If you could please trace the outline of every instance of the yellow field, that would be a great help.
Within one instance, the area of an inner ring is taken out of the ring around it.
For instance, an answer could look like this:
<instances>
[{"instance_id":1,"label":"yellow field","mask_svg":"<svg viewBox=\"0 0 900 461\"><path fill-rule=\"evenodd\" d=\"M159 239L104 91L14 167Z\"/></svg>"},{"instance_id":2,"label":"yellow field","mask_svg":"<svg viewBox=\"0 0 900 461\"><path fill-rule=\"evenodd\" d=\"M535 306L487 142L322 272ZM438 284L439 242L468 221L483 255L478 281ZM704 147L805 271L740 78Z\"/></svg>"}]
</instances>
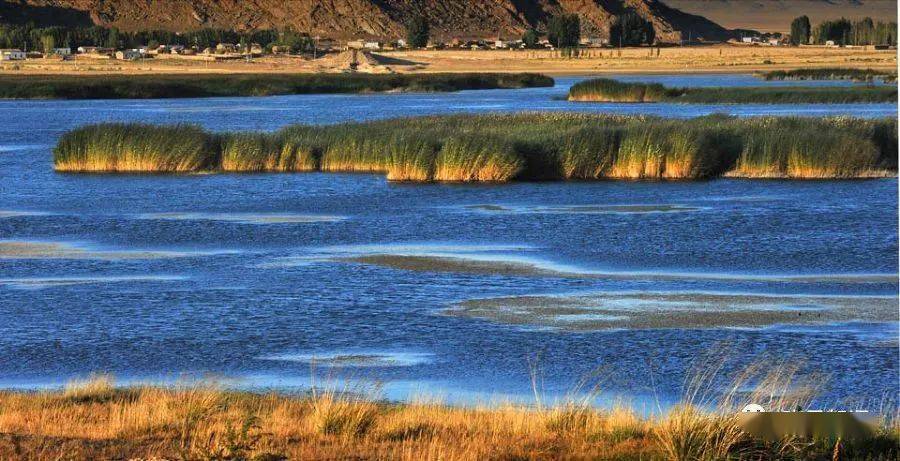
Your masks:
<instances>
[{"instance_id":1,"label":"yellow field","mask_svg":"<svg viewBox=\"0 0 900 461\"><path fill-rule=\"evenodd\" d=\"M744 46L739 45L661 48L659 56L647 48L603 49L587 49L580 58L564 58L554 51L465 50L403 51L376 53L370 63L361 67L362 72L539 72L554 75L600 73L728 73L816 67L852 67L897 70L896 50L871 50L848 48ZM196 57L166 56L135 62L79 57L73 61L42 59L0 63L0 73L39 74L73 73L179 73L338 72L347 70L347 55L331 55L314 59L284 56L268 56L248 61L211 61Z\"/></svg>"}]
</instances>

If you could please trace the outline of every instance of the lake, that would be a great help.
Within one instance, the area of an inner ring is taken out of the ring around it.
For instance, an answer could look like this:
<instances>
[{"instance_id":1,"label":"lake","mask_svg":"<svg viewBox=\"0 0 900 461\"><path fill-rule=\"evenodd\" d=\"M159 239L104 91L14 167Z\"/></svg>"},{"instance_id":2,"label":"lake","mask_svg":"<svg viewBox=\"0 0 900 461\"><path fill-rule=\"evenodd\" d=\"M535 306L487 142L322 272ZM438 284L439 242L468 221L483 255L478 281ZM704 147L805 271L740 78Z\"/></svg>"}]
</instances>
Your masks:
<instances>
[{"instance_id":1,"label":"lake","mask_svg":"<svg viewBox=\"0 0 900 461\"><path fill-rule=\"evenodd\" d=\"M603 182L484 185L389 184L381 175L308 173L174 176L57 174L52 171L51 149L64 131L96 121L192 122L213 130L274 130L292 123L325 123L438 113L567 110L689 117L703 114L897 117L896 104L770 106L570 103L559 99L578 78L559 78L554 88L476 91L440 94L328 95L136 101L0 101L0 293L0 387L27 388L53 387L94 372L110 372L121 382L164 382L213 377L236 387L301 391L314 383L382 381L386 398L405 400L424 394L461 404L532 399L532 369L539 370L541 391L550 398L570 393L580 379L600 369L605 403L620 395L648 408L677 401L684 381L710 361L726 360L725 372L737 372L756 362L802 364L804 375L828 378L817 402L833 406L856 404L875 410L879 401L897 396L898 184L896 179L834 181L720 180L704 182ZM764 82L747 75L623 76L625 80L656 81L672 86L787 85L811 82Z\"/></svg>"}]
</instances>

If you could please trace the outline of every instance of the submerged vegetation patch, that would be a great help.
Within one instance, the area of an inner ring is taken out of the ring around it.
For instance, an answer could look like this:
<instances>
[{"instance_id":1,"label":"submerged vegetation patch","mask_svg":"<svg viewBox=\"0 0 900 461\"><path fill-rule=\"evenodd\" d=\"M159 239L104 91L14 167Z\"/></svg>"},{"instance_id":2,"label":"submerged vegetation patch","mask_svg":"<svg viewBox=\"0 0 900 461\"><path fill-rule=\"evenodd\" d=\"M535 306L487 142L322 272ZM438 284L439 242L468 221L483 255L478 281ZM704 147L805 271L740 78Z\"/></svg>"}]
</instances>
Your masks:
<instances>
[{"instance_id":1,"label":"submerged vegetation patch","mask_svg":"<svg viewBox=\"0 0 900 461\"><path fill-rule=\"evenodd\" d=\"M194 126L177 125L111 124L90 125L66 133L54 150L55 170L71 172L139 172L158 173L295 171L382 172L393 181L501 182L519 180L676 179L705 179L725 176L758 178L847 178L896 176L897 164L897 119L768 117L744 118L716 115L689 119L561 113L536 113L508 115L461 115L417 117L324 126L291 126L273 133L211 133Z\"/></svg>"},{"instance_id":2,"label":"submerged vegetation patch","mask_svg":"<svg viewBox=\"0 0 900 461\"><path fill-rule=\"evenodd\" d=\"M584 102L660 102L693 103L778 104L878 103L897 102L897 86L799 87L710 87L670 88L658 83L628 83L610 79L601 78L579 82L569 89L568 100Z\"/></svg>"},{"instance_id":3,"label":"submerged vegetation patch","mask_svg":"<svg viewBox=\"0 0 900 461\"><path fill-rule=\"evenodd\" d=\"M897 76L897 72L870 69L848 68L806 68L802 69L780 70L761 73L760 76L766 80L842 80L865 81L881 80L885 82L896 82Z\"/></svg>"},{"instance_id":4,"label":"submerged vegetation patch","mask_svg":"<svg viewBox=\"0 0 900 461\"><path fill-rule=\"evenodd\" d=\"M399 91L420 92L443 92L485 89L509 89L552 86L555 80L544 75L529 73L451 73L414 74L222 74L218 75L188 74L166 75L25 75L0 75L0 98L9 99L140 99L279 95L329 93L353 93Z\"/></svg>"}]
</instances>

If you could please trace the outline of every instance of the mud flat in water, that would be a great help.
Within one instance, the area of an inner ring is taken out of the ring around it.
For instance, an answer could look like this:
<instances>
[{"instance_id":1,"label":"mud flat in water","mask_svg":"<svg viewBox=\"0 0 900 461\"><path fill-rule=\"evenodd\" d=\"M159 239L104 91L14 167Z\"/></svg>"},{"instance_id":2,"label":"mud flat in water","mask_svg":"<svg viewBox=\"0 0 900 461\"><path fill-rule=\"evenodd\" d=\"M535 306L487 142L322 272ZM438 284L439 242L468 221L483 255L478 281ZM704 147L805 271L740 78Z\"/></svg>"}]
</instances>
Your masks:
<instances>
[{"instance_id":1,"label":"mud flat in water","mask_svg":"<svg viewBox=\"0 0 900 461\"><path fill-rule=\"evenodd\" d=\"M758 274L683 272L663 272L617 271L594 270L558 265L548 261L503 254L432 253L394 252L376 253L368 254L330 257L323 260L365 264L412 271L535 277L546 277L611 280L649 280L666 281L689 280L773 282L798 283L896 284L898 280L897 275L891 274Z\"/></svg>"},{"instance_id":2,"label":"mud flat in water","mask_svg":"<svg viewBox=\"0 0 900 461\"><path fill-rule=\"evenodd\" d=\"M355 368L374 367L402 367L419 365L431 362L433 358L432 354L424 353L398 352L385 352L371 351L349 352L331 352L315 354L278 354L261 357L264 360L304 363L330 367L351 367Z\"/></svg>"},{"instance_id":3,"label":"mud flat in water","mask_svg":"<svg viewBox=\"0 0 900 461\"><path fill-rule=\"evenodd\" d=\"M178 276L159 276L149 275L147 276L129 276L67 277L23 278L0 279L0 286L5 286L18 289L35 290L56 287L78 285L119 283L128 282L146 282L177 281L186 280L186 277Z\"/></svg>"},{"instance_id":4,"label":"mud flat in water","mask_svg":"<svg viewBox=\"0 0 900 461\"><path fill-rule=\"evenodd\" d=\"M671 204L649 205L556 205L522 206L487 204L478 204L465 207L468 209L486 212L528 214L648 214L682 212L696 211L702 208L695 207Z\"/></svg>"},{"instance_id":5,"label":"mud flat in water","mask_svg":"<svg viewBox=\"0 0 900 461\"><path fill-rule=\"evenodd\" d=\"M106 250L86 248L67 243L55 242L15 241L0 241L0 259L87 259L110 260L153 259L187 257L196 256L204 253L196 252L163 251L143 250Z\"/></svg>"},{"instance_id":6,"label":"mud flat in water","mask_svg":"<svg viewBox=\"0 0 900 461\"><path fill-rule=\"evenodd\" d=\"M146 214L139 216L143 219L196 221L210 221L229 222L241 224L282 224L305 223L318 223L337 222L347 219L339 216L315 215L284 213L217 213L195 212L169 212L167 213L158 213Z\"/></svg>"},{"instance_id":7,"label":"mud flat in water","mask_svg":"<svg viewBox=\"0 0 900 461\"><path fill-rule=\"evenodd\" d=\"M778 325L813 325L859 321L866 322L898 322L897 297L775 296L744 294L677 293L636 293L602 293L568 296L521 296L471 300L452 306L446 310L446 314L487 319L504 323L576 331L624 329L679 329L737 327L760 328Z\"/></svg>"}]
</instances>

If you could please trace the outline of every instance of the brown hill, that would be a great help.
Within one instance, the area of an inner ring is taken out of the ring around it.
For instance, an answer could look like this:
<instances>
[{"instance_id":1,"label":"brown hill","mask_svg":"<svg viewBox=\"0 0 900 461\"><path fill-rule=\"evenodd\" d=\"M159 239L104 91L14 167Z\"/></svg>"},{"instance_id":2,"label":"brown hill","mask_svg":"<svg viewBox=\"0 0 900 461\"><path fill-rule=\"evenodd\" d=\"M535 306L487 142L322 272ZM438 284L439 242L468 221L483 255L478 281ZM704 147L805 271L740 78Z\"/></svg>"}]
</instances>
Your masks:
<instances>
[{"instance_id":1,"label":"brown hill","mask_svg":"<svg viewBox=\"0 0 900 461\"><path fill-rule=\"evenodd\" d=\"M665 0L668 5L690 13L700 14L726 27L733 29L751 29L769 32L789 32L791 19L806 14L814 24L824 20L840 18L856 19L868 16L876 20L897 21L897 0Z\"/></svg>"},{"instance_id":2,"label":"brown hill","mask_svg":"<svg viewBox=\"0 0 900 461\"><path fill-rule=\"evenodd\" d=\"M0 0L0 21L32 21L45 24L91 23L117 27L123 30L158 29L180 31L209 27L243 30L291 26L298 30L333 38L372 37L391 39L403 36L405 19L414 14L424 14L432 25L435 36L446 39L453 37L472 38L517 37L529 27L544 27L551 16L561 13L576 13L581 16L585 34L607 37L612 17L630 9L652 22L660 39L667 42L675 42L688 37L721 40L731 37L730 31L700 16L689 14L670 7L658 0L321 0L153 0Z\"/></svg>"}]
</instances>

